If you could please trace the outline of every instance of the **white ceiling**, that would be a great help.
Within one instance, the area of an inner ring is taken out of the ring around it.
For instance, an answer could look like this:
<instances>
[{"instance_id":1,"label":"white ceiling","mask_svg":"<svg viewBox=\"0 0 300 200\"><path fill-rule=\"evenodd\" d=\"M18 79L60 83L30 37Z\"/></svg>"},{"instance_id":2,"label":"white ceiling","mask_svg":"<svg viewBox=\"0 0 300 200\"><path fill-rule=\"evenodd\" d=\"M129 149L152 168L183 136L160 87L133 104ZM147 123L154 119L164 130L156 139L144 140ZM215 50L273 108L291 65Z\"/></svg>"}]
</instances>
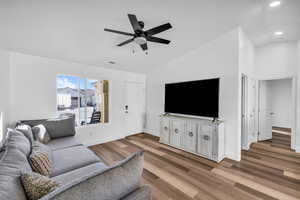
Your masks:
<instances>
[{"instance_id":1,"label":"white ceiling","mask_svg":"<svg viewBox=\"0 0 300 200\"><path fill-rule=\"evenodd\" d=\"M271 42L286 40L295 40L300 38L300 0L282 0L282 6L272 9L268 8L268 0L154 0L150 1L142 0L56 0L0 0L0 47L29 54L54 58L129 71L146 72L157 66L166 63L170 60L198 47L204 43L240 25L256 45L261 45ZM132 44L122 47L115 46L129 37L102 31L105 27L124 31L133 32L127 17L128 13L136 14L139 20L144 20L146 29L169 22L173 25L173 29L157 35L172 41L170 45L164 45L149 43L149 54L145 55L138 47ZM274 38L273 34L274 30L281 30L285 32L284 39ZM114 60L117 64L113 65L107 63ZM134 48L135 54L131 53Z\"/></svg>"}]
</instances>

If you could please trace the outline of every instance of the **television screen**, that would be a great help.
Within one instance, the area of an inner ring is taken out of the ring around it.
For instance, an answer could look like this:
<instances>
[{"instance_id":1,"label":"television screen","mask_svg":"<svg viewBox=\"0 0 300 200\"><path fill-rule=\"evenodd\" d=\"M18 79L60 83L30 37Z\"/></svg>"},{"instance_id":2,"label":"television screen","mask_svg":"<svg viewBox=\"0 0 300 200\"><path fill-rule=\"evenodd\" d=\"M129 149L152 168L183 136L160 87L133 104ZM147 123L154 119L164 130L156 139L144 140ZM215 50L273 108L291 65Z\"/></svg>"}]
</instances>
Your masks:
<instances>
[{"instance_id":1,"label":"television screen","mask_svg":"<svg viewBox=\"0 0 300 200\"><path fill-rule=\"evenodd\" d=\"M215 78L217 79L212 79L195 81L176 83L165 84L165 113L169 113L189 115L217 118L219 117L219 78Z\"/></svg>"}]
</instances>

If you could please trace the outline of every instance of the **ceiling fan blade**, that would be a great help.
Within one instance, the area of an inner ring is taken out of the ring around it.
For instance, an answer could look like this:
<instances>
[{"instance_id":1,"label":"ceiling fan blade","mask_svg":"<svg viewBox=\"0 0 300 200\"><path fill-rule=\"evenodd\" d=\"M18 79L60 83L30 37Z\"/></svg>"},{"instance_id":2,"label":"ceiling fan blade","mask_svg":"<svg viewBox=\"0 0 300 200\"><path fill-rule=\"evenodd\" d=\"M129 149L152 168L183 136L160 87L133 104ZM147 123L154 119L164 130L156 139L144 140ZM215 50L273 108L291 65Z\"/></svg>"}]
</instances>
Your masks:
<instances>
[{"instance_id":1,"label":"ceiling fan blade","mask_svg":"<svg viewBox=\"0 0 300 200\"><path fill-rule=\"evenodd\" d=\"M136 36L134 34L126 32L114 30L105 28L104 31L115 33L125 35L132 36Z\"/></svg>"},{"instance_id":2,"label":"ceiling fan blade","mask_svg":"<svg viewBox=\"0 0 300 200\"><path fill-rule=\"evenodd\" d=\"M136 16L132 14L128 14L129 19L134 31L141 30L142 30L139 24Z\"/></svg>"},{"instance_id":3,"label":"ceiling fan blade","mask_svg":"<svg viewBox=\"0 0 300 200\"><path fill-rule=\"evenodd\" d=\"M140 45L143 51L149 50L148 49L147 43L142 44Z\"/></svg>"},{"instance_id":4,"label":"ceiling fan blade","mask_svg":"<svg viewBox=\"0 0 300 200\"><path fill-rule=\"evenodd\" d=\"M159 43L166 44L168 44L172 41L164 39L156 37L150 36L149 36L145 39L147 39L147 41Z\"/></svg>"},{"instance_id":5,"label":"ceiling fan blade","mask_svg":"<svg viewBox=\"0 0 300 200\"><path fill-rule=\"evenodd\" d=\"M157 27L150 29L146 31L146 34L152 36L150 35L154 35L162 32L172 28L172 27L170 23L166 23L166 24L161 25Z\"/></svg>"},{"instance_id":6,"label":"ceiling fan blade","mask_svg":"<svg viewBox=\"0 0 300 200\"><path fill-rule=\"evenodd\" d=\"M129 39L117 45L118 46L122 46L127 44L135 40L134 39L134 38L130 39Z\"/></svg>"}]
</instances>

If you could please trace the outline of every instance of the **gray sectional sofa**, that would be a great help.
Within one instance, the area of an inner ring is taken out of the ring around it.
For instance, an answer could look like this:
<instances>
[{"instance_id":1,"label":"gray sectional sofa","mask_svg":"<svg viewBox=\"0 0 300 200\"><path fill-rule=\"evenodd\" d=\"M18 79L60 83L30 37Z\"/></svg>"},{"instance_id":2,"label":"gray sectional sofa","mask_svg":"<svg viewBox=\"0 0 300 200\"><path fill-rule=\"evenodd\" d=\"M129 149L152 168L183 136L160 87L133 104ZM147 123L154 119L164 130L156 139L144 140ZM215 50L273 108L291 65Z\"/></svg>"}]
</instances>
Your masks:
<instances>
[{"instance_id":1,"label":"gray sectional sofa","mask_svg":"<svg viewBox=\"0 0 300 200\"><path fill-rule=\"evenodd\" d=\"M109 167L96 155L85 146L76 140L74 136L68 137L64 137L52 139L47 145L51 149L53 158L53 166L50 178L60 183L60 187L47 195L41 198L41 200L48 200L52 199L57 200L116 200L120 199L125 200L151 200L151 191L149 186L141 186L140 180L143 169L143 152L136 153L125 160L114 166ZM27 135L17 131L11 130L4 149L0 153L0 200L27 200L26 195L20 180L20 176L21 172L32 171L30 164L27 159L30 153L31 147L31 143ZM30 121L27 124L34 126Z\"/></svg>"}]
</instances>

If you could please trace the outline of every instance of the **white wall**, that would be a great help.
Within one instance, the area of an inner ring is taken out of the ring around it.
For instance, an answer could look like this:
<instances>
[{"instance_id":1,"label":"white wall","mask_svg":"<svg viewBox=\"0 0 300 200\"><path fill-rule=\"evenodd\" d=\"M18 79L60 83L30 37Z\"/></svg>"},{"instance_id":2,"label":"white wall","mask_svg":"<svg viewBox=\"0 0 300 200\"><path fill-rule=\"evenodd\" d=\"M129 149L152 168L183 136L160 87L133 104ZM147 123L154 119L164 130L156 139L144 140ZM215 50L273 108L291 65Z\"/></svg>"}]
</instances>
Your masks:
<instances>
[{"instance_id":1,"label":"white wall","mask_svg":"<svg viewBox=\"0 0 300 200\"><path fill-rule=\"evenodd\" d=\"M33 56L17 53L11 53L10 58L10 92L11 122L24 119L32 119L52 117L56 115L56 76L60 74L75 75L98 79L105 79L109 80L110 94L110 100L109 104L110 116L108 124L91 125L86 127L78 128L77 133L77 137L86 144L92 144L104 142L117 139L124 137L125 131L124 116L124 101L123 97L125 96L124 83L126 81L131 81L140 82L145 84L145 75L120 71L110 69L67 62L51 59Z\"/></svg>"},{"instance_id":2,"label":"white wall","mask_svg":"<svg viewBox=\"0 0 300 200\"><path fill-rule=\"evenodd\" d=\"M265 80L268 79L275 79L288 77L295 76L297 71L297 46L296 42L281 42L279 43L273 43L263 46L259 47L255 49L255 74L256 78Z\"/></svg>"},{"instance_id":3,"label":"white wall","mask_svg":"<svg viewBox=\"0 0 300 200\"><path fill-rule=\"evenodd\" d=\"M272 117L272 126L283 127L288 128L292 128L292 79L279 79L277 80L268 80L268 88L267 88L269 95L270 98L267 98L271 101L269 102L271 110L274 114Z\"/></svg>"},{"instance_id":4,"label":"white wall","mask_svg":"<svg viewBox=\"0 0 300 200\"><path fill-rule=\"evenodd\" d=\"M297 134L295 140L295 150L300 153L300 121L299 123L300 115L300 39L297 44L297 73L298 77L297 84L298 88L297 86L297 114L296 119L297 125Z\"/></svg>"},{"instance_id":5,"label":"white wall","mask_svg":"<svg viewBox=\"0 0 300 200\"><path fill-rule=\"evenodd\" d=\"M6 131L6 128L8 124L9 116L9 83L9 53L5 51L0 50L0 121L0 145L1 147L1 143Z\"/></svg>"},{"instance_id":6,"label":"white wall","mask_svg":"<svg viewBox=\"0 0 300 200\"><path fill-rule=\"evenodd\" d=\"M250 77L254 77L255 75L255 50L254 46L252 42L243 31L240 27L239 32L239 70L240 74L244 74Z\"/></svg>"},{"instance_id":7,"label":"white wall","mask_svg":"<svg viewBox=\"0 0 300 200\"><path fill-rule=\"evenodd\" d=\"M164 111L164 84L166 83L205 79L217 77L221 77L220 88L220 118L225 120L225 149L226 155L230 158L237 160L240 160L240 131L238 123L239 107L238 109L239 93L238 54L238 28L210 42L193 51L186 54L176 59L148 74L147 79L147 115L146 132L150 133L154 135L159 135L159 117Z\"/></svg>"},{"instance_id":8,"label":"white wall","mask_svg":"<svg viewBox=\"0 0 300 200\"><path fill-rule=\"evenodd\" d=\"M242 29L239 29L239 80L243 79L242 78L242 74L246 75L248 78L249 83L250 83L250 79L254 79L255 77L255 50L254 46L252 42L243 31ZM251 143L256 141L257 137L249 132L248 128L241 134L242 140L242 145L243 149L249 149ZM241 131L242 119L242 110L241 112L242 105L242 101L241 103L242 97L241 99L242 95L241 80L239 83L239 97L240 95L239 104L239 123L240 127L239 128ZM250 115L253 115L252 110L250 113L250 106L247 106L246 119L248 124L252 124ZM256 117L254 122L255 126L256 132L258 131L258 117ZM251 94L247 93L247 96L248 100L252 99L249 95ZM254 115L257 115L258 110L256 107ZM253 102L257 104L257 101ZM256 92L255 96L256 94L257 96L257 90ZM248 87L250 87L249 84Z\"/></svg>"}]
</instances>

